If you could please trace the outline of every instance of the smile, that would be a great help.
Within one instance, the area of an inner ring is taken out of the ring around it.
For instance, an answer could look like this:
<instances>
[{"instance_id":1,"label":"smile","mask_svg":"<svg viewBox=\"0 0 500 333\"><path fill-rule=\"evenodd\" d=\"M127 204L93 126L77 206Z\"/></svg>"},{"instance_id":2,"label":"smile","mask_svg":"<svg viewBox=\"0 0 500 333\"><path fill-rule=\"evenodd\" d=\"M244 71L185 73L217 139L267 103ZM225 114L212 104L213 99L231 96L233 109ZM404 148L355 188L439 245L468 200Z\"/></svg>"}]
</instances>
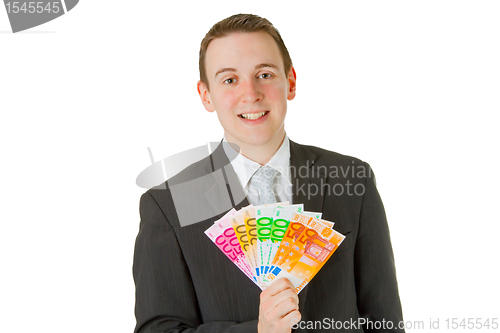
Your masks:
<instances>
[{"instance_id":1,"label":"smile","mask_svg":"<svg viewBox=\"0 0 500 333\"><path fill-rule=\"evenodd\" d=\"M263 111L265 112L254 113L250 113L240 114L239 117L244 119L255 120L260 118L268 113L270 111Z\"/></svg>"}]
</instances>

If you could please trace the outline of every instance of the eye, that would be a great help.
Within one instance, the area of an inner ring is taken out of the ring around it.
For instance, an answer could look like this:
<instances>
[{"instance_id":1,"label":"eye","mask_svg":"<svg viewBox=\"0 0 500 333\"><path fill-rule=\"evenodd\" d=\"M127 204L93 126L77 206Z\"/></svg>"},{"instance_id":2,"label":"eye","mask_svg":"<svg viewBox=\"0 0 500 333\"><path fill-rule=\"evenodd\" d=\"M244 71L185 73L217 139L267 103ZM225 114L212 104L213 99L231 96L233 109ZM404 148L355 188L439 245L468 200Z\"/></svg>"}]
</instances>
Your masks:
<instances>
[{"instance_id":1,"label":"eye","mask_svg":"<svg viewBox=\"0 0 500 333\"><path fill-rule=\"evenodd\" d=\"M261 73L263 74L259 75L259 78L268 79L272 77L273 75L269 73Z\"/></svg>"},{"instance_id":2,"label":"eye","mask_svg":"<svg viewBox=\"0 0 500 333\"><path fill-rule=\"evenodd\" d=\"M229 78L225 80L222 82L226 84L231 84L235 82L236 80L233 78Z\"/></svg>"}]
</instances>

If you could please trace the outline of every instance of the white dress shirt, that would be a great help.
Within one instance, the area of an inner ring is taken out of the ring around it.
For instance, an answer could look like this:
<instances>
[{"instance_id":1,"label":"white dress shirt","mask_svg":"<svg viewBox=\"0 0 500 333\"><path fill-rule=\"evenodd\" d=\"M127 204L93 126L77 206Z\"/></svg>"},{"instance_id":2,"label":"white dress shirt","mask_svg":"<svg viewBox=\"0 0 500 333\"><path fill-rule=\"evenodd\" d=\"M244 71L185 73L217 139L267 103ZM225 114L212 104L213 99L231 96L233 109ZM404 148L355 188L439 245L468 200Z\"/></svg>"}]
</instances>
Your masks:
<instances>
[{"instance_id":1,"label":"white dress shirt","mask_svg":"<svg viewBox=\"0 0 500 333\"><path fill-rule=\"evenodd\" d=\"M272 158L265 165L278 170L278 172L273 182L273 189L276 196L277 202L289 201L292 204L292 186L290 172L290 148L289 139L286 134L283 142L278 150ZM259 194L257 190L250 180L253 175L261 166L260 164L240 154L230 162L249 201L253 205L258 205L259 201ZM224 136L224 141L227 142L227 141Z\"/></svg>"}]
</instances>

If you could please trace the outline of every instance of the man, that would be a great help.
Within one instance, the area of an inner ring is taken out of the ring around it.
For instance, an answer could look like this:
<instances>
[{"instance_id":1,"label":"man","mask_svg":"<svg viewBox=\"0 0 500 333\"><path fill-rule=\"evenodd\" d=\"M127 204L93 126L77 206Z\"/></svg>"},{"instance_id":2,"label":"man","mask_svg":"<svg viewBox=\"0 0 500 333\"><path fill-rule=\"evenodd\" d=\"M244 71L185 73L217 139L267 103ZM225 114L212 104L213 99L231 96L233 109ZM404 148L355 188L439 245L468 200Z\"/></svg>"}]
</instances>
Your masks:
<instances>
[{"instance_id":1,"label":"man","mask_svg":"<svg viewBox=\"0 0 500 333\"><path fill-rule=\"evenodd\" d=\"M210 157L194 164L161 186L145 193L141 199L141 224L134 255L134 277L136 285L136 332L278 332L331 330L357 332L383 331L402 332L397 326L402 319L392 251L384 210L369 166L361 160L316 148L299 145L288 139L284 130L287 102L296 96L296 74L287 50L279 34L269 21L254 15L239 14L215 24L202 42L200 52L200 78L198 92L207 112L215 111L224 130L224 140L240 147L240 156L229 158L231 148L219 146ZM324 219L336 222L335 229L346 236L340 247L298 296L288 279L279 279L263 292L232 264L205 235L204 231L232 207L239 209L250 204L262 204L263 194L253 180L261 169L272 170L276 200L304 204L305 210L322 212ZM187 222L199 205L213 209L213 214L205 219Z\"/></svg>"}]
</instances>

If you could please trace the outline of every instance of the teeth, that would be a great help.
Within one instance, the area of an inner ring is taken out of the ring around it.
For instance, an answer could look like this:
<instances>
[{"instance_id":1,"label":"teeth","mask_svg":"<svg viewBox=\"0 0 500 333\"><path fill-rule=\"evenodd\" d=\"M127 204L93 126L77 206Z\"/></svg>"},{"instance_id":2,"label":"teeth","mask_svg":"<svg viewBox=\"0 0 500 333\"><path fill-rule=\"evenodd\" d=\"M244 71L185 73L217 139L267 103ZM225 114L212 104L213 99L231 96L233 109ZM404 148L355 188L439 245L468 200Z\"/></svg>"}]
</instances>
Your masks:
<instances>
[{"instance_id":1,"label":"teeth","mask_svg":"<svg viewBox=\"0 0 500 333\"><path fill-rule=\"evenodd\" d=\"M265 115L266 114L265 110L264 112L258 113L241 114L241 116L242 118L254 120L259 118Z\"/></svg>"}]
</instances>

